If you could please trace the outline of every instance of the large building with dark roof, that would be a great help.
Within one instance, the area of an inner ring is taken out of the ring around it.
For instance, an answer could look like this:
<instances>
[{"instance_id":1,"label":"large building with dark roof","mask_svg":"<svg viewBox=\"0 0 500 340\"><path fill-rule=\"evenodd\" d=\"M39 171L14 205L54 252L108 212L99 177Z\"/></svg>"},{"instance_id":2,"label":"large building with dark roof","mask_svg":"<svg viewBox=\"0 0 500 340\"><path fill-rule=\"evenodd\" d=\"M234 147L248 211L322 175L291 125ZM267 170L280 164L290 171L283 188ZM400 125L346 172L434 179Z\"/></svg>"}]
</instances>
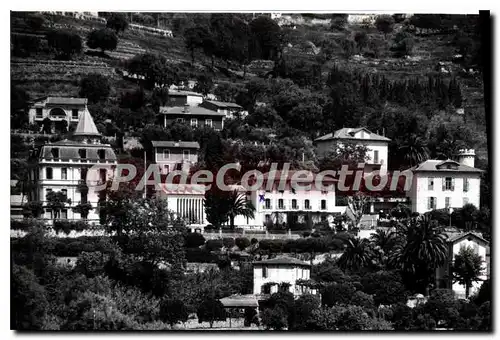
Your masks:
<instances>
[{"instance_id":1,"label":"large building with dark roof","mask_svg":"<svg viewBox=\"0 0 500 340\"><path fill-rule=\"evenodd\" d=\"M99 201L105 198L102 191L97 191L95 186L109 180L112 175L111 167L118 162L114 151L109 144L102 144L100 134L88 110L84 109L80 114L76 129L69 139L43 145L37 152L37 166L31 174L31 179L37 184L34 190L30 195L30 201L38 201L42 203L45 211L42 217L48 219L88 220L93 223L99 221ZM51 192L63 192L71 202L66 204L60 212L52 211L48 205L47 196ZM73 208L89 203L93 209L87 213ZM101 169L89 171L95 165L101 165Z\"/></svg>"}]
</instances>

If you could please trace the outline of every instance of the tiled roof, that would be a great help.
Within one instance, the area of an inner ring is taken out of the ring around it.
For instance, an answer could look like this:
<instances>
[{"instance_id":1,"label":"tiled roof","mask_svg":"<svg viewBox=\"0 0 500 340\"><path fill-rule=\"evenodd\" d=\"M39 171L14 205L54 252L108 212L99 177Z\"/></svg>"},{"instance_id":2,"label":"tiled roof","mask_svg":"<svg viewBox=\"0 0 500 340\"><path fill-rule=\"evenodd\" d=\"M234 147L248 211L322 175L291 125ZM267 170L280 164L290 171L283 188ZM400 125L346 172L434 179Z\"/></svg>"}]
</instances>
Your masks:
<instances>
[{"instance_id":1,"label":"tiled roof","mask_svg":"<svg viewBox=\"0 0 500 340\"><path fill-rule=\"evenodd\" d=\"M154 147L168 147L175 148L173 147L186 148L195 148L199 150L200 146L198 142L188 141L152 141L153 148Z\"/></svg>"},{"instance_id":2,"label":"tiled roof","mask_svg":"<svg viewBox=\"0 0 500 340\"><path fill-rule=\"evenodd\" d=\"M34 102L40 102L46 100L46 104L59 105L87 105L87 98L83 98L63 97L43 97L41 98L35 99Z\"/></svg>"},{"instance_id":3,"label":"tiled roof","mask_svg":"<svg viewBox=\"0 0 500 340\"><path fill-rule=\"evenodd\" d=\"M445 160L447 161L439 160L427 160L414 167L410 168L411 171L416 172L424 171L441 172L462 172L479 173L484 172L483 170L467 166L459 163L452 160ZM438 168L447 163L452 163L457 165L457 169Z\"/></svg>"},{"instance_id":4,"label":"tiled roof","mask_svg":"<svg viewBox=\"0 0 500 340\"><path fill-rule=\"evenodd\" d=\"M207 100L204 102L210 103L217 106L221 108L242 108L241 106L235 103L227 102L215 101L211 100Z\"/></svg>"},{"instance_id":5,"label":"tiled roof","mask_svg":"<svg viewBox=\"0 0 500 340\"><path fill-rule=\"evenodd\" d=\"M258 307L259 305L257 300L255 296L250 294L248 295L234 295L220 299L219 301L223 304L224 307L233 307L237 308L250 307Z\"/></svg>"},{"instance_id":6,"label":"tiled roof","mask_svg":"<svg viewBox=\"0 0 500 340\"><path fill-rule=\"evenodd\" d=\"M226 115L223 113L221 113L198 106L190 106L186 107L182 106L178 106L174 107L160 107L160 114L173 115L197 115L214 116L223 117Z\"/></svg>"},{"instance_id":7,"label":"tiled roof","mask_svg":"<svg viewBox=\"0 0 500 340\"><path fill-rule=\"evenodd\" d=\"M73 134L75 136L99 136L101 135L98 130L88 109L86 109L80 114L78 123L76 128Z\"/></svg>"},{"instance_id":8,"label":"tiled roof","mask_svg":"<svg viewBox=\"0 0 500 340\"><path fill-rule=\"evenodd\" d=\"M472 237L477 239L486 244L488 244L490 243L479 235L475 233L471 232L466 232L464 233L451 233L447 234L448 237L447 241L451 243L454 243L458 241L468 237Z\"/></svg>"},{"instance_id":9,"label":"tiled roof","mask_svg":"<svg viewBox=\"0 0 500 340\"><path fill-rule=\"evenodd\" d=\"M161 185L161 189L160 195L204 195L205 191L205 186L202 184L183 184L169 183L165 183Z\"/></svg>"},{"instance_id":10,"label":"tiled roof","mask_svg":"<svg viewBox=\"0 0 500 340\"><path fill-rule=\"evenodd\" d=\"M297 259L295 258L289 257L283 256L285 257L280 257L254 262L254 264L270 264L289 265L311 266L309 265L311 264Z\"/></svg>"},{"instance_id":11,"label":"tiled roof","mask_svg":"<svg viewBox=\"0 0 500 340\"><path fill-rule=\"evenodd\" d=\"M357 128L343 128L335 131L335 132L316 138L315 141L323 141L339 139L365 140L380 141L391 141L391 139L374 133L363 127ZM368 137L363 138L359 138L353 137L356 133L363 130L368 134Z\"/></svg>"},{"instance_id":12,"label":"tiled roof","mask_svg":"<svg viewBox=\"0 0 500 340\"><path fill-rule=\"evenodd\" d=\"M169 90L169 96L196 96L203 97L203 95L199 93L190 91L181 91Z\"/></svg>"},{"instance_id":13,"label":"tiled roof","mask_svg":"<svg viewBox=\"0 0 500 340\"><path fill-rule=\"evenodd\" d=\"M117 160L115 153L112 148L108 145L88 145L65 140L43 146L40 156L40 158L49 159L55 159L51 151L51 150L56 148L59 149L59 155L58 159L81 159L79 152L80 149L86 149L86 157L85 159L93 161L98 161L99 159L98 149L105 149L105 160ZM70 144L66 144L69 142Z\"/></svg>"}]
</instances>

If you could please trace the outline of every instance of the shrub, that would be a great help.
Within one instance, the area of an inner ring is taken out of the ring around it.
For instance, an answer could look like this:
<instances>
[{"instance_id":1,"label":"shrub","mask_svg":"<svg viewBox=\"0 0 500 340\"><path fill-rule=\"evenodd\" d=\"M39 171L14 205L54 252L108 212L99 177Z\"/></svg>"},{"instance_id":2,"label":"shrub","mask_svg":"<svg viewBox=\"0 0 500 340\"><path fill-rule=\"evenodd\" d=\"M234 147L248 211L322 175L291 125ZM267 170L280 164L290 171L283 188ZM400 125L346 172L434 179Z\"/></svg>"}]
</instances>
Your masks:
<instances>
[{"instance_id":1,"label":"shrub","mask_svg":"<svg viewBox=\"0 0 500 340\"><path fill-rule=\"evenodd\" d=\"M185 246L188 248L196 248L201 246L205 244L205 239L203 235L199 233L187 233L185 237Z\"/></svg>"},{"instance_id":2,"label":"shrub","mask_svg":"<svg viewBox=\"0 0 500 340\"><path fill-rule=\"evenodd\" d=\"M116 34L117 34L126 30L128 26L128 22L124 14L122 13L114 13L107 19L106 26L106 27L115 30Z\"/></svg>"},{"instance_id":3,"label":"shrub","mask_svg":"<svg viewBox=\"0 0 500 340\"><path fill-rule=\"evenodd\" d=\"M12 52L14 56L19 57L28 57L35 54L41 50L41 42L40 38L35 36L17 35L12 35L12 41L11 39L12 47Z\"/></svg>"},{"instance_id":4,"label":"shrub","mask_svg":"<svg viewBox=\"0 0 500 340\"><path fill-rule=\"evenodd\" d=\"M97 30L94 30L90 32L87 38L87 47L94 49L101 49L102 54L104 54L104 51L107 50L111 51L116 49L118 43L118 39L116 35L112 30L108 29L101 29Z\"/></svg>"},{"instance_id":5,"label":"shrub","mask_svg":"<svg viewBox=\"0 0 500 340\"><path fill-rule=\"evenodd\" d=\"M98 276L104 273L104 268L109 258L99 251L95 251L93 252L82 252L78 257L76 264L75 270L81 273L90 278L93 277Z\"/></svg>"},{"instance_id":6,"label":"shrub","mask_svg":"<svg viewBox=\"0 0 500 340\"><path fill-rule=\"evenodd\" d=\"M241 250L243 250L247 248L251 243L249 239L244 237L240 237L242 238L236 238L235 241L236 246Z\"/></svg>"},{"instance_id":7,"label":"shrub","mask_svg":"<svg viewBox=\"0 0 500 340\"><path fill-rule=\"evenodd\" d=\"M367 46L368 42L368 37L366 33L367 32L361 31L357 32L356 32L354 36L354 41L356 42L357 46L360 50Z\"/></svg>"},{"instance_id":8,"label":"shrub","mask_svg":"<svg viewBox=\"0 0 500 340\"><path fill-rule=\"evenodd\" d=\"M392 16L388 15L378 15L375 21L375 25L379 31L383 33L385 36L389 33L393 31L394 23L394 19Z\"/></svg>"},{"instance_id":9,"label":"shrub","mask_svg":"<svg viewBox=\"0 0 500 340\"><path fill-rule=\"evenodd\" d=\"M79 232L85 230L89 228L88 224L82 221L55 221L53 225L53 228L56 233L63 232L68 235L72 230Z\"/></svg>"},{"instance_id":10,"label":"shrub","mask_svg":"<svg viewBox=\"0 0 500 340\"><path fill-rule=\"evenodd\" d=\"M224 247L227 248L231 248L235 246L235 242L234 238L223 238L222 242Z\"/></svg>"},{"instance_id":11,"label":"shrub","mask_svg":"<svg viewBox=\"0 0 500 340\"><path fill-rule=\"evenodd\" d=\"M394 53L395 57L403 57L407 55L411 55L415 42L413 37L410 33L404 32L398 32L394 39L394 43L391 49Z\"/></svg>"},{"instance_id":12,"label":"shrub","mask_svg":"<svg viewBox=\"0 0 500 340\"><path fill-rule=\"evenodd\" d=\"M346 58L350 58L352 56L356 53L356 45L354 41L350 39L347 38L343 40L341 44L344 54L344 55Z\"/></svg>"},{"instance_id":13,"label":"shrub","mask_svg":"<svg viewBox=\"0 0 500 340\"><path fill-rule=\"evenodd\" d=\"M78 34L65 31L58 31L52 30L47 35L48 46L55 52L57 58L60 58L66 60L70 60L73 55L81 53L82 49L82 42L81 38Z\"/></svg>"},{"instance_id":14,"label":"shrub","mask_svg":"<svg viewBox=\"0 0 500 340\"><path fill-rule=\"evenodd\" d=\"M252 237L251 242L252 245L258 243L258 240L255 238L253 238Z\"/></svg>"},{"instance_id":15,"label":"shrub","mask_svg":"<svg viewBox=\"0 0 500 340\"><path fill-rule=\"evenodd\" d=\"M92 103L96 103L102 100L106 100L110 93L110 84L108 78L100 74L90 74L82 79L80 83L80 89L79 96L87 98Z\"/></svg>"},{"instance_id":16,"label":"shrub","mask_svg":"<svg viewBox=\"0 0 500 340\"><path fill-rule=\"evenodd\" d=\"M221 250L221 249L223 245L223 241L219 239L214 239L216 240L207 240L205 244L205 247L208 251Z\"/></svg>"},{"instance_id":17,"label":"shrub","mask_svg":"<svg viewBox=\"0 0 500 340\"><path fill-rule=\"evenodd\" d=\"M176 299L164 299L160 304L160 310L159 314L160 318L163 322L169 323L171 327L175 324L179 322L187 322L189 314L186 306L182 300Z\"/></svg>"}]
</instances>

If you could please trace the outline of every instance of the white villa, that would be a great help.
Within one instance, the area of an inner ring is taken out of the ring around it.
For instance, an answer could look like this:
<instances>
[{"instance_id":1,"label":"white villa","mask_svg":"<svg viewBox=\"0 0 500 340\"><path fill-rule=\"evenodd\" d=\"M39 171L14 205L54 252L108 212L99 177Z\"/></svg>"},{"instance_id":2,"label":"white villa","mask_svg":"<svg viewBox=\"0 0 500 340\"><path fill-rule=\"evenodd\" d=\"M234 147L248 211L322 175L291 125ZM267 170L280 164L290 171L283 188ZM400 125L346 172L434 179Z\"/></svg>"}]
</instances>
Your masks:
<instances>
[{"instance_id":1,"label":"white villa","mask_svg":"<svg viewBox=\"0 0 500 340\"><path fill-rule=\"evenodd\" d=\"M475 154L474 150L460 150L458 162L451 160L428 160L410 169L413 173L413 180L411 190L407 192L407 197L410 197L412 211L422 213L437 209L447 209L460 208L469 202L479 208L480 206L480 176L483 171L474 167L474 160Z\"/></svg>"},{"instance_id":2,"label":"white villa","mask_svg":"<svg viewBox=\"0 0 500 340\"><path fill-rule=\"evenodd\" d=\"M85 98L51 97L49 96L36 99L34 101L28 112L30 124L38 123L40 125L47 116L52 122L59 122L63 120L67 121L67 127L77 124L81 115L87 108L87 99Z\"/></svg>"},{"instance_id":3,"label":"white villa","mask_svg":"<svg viewBox=\"0 0 500 340\"><path fill-rule=\"evenodd\" d=\"M365 163L365 173L370 173L376 170L380 170L381 175L387 173L388 161L388 145L391 140L384 136L374 133L363 127L357 128L343 128L315 139L314 143L317 147L318 155L326 155L331 149L344 143L351 142L357 145L362 145L366 146L368 150L367 155L368 159Z\"/></svg>"},{"instance_id":4,"label":"white villa","mask_svg":"<svg viewBox=\"0 0 500 340\"><path fill-rule=\"evenodd\" d=\"M198 142L186 141L152 141L152 145L154 150L154 157L155 163L159 165L162 174L166 174L175 170L181 170L185 172L189 172L191 166L198 162L198 153L200 146Z\"/></svg>"},{"instance_id":5,"label":"white villa","mask_svg":"<svg viewBox=\"0 0 500 340\"><path fill-rule=\"evenodd\" d=\"M42 217L48 219L56 218L74 220L88 220L92 222L99 222L99 211L98 207L99 201L105 199L104 192L95 190L93 185L102 183L112 177L111 167L117 164L116 156L110 144L101 144L101 136L87 108L80 113L77 127L70 140L67 139L60 141L43 145L39 151L37 158L38 165L30 175L37 186L30 196L30 200L42 202L45 208L47 203L46 197L49 192L63 192L71 200L71 204L67 204L67 208L62 210L59 216L53 216L52 210L46 209ZM90 203L93 208L86 216L81 216L80 213L74 212L72 208L81 203ZM93 166L98 164L104 166L98 171L87 171Z\"/></svg>"},{"instance_id":6,"label":"white villa","mask_svg":"<svg viewBox=\"0 0 500 340\"><path fill-rule=\"evenodd\" d=\"M280 284L285 283L289 284L288 291L294 294L294 296L299 296L306 293L315 294L317 293L315 289L311 289L303 285L297 284L297 280L310 280L310 270L311 266L309 263L290 257L279 257L275 258L254 262L253 267L253 295L270 294L278 292L280 288Z\"/></svg>"},{"instance_id":7,"label":"white villa","mask_svg":"<svg viewBox=\"0 0 500 340\"><path fill-rule=\"evenodd\" d=\"M462 247L470 247L482 258L483 264L483 274L480 276L481 282L474 282L469 292L469 296L475 293L480 287L483 281L490 277L490 270L489 265L490 261L489 254L489 242L485 240L481 237L471 232L466 233L457 233L448 235L448 257L445 264L436 270L436 277L437 287L451 289L454 291L458 298L465 298L466 292L465 286L458 283L454 283L451 276L451 267L456 256Z\"/></svg>"}]
</instances>

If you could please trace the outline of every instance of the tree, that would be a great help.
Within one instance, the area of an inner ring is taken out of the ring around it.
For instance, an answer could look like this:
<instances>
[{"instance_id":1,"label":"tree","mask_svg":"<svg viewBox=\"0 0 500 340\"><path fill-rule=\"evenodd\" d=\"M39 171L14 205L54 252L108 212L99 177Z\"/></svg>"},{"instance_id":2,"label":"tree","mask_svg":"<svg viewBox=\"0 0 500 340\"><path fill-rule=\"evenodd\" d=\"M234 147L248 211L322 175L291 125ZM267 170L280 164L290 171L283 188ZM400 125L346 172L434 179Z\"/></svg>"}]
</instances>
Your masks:
<instances>
[{"instance_id":1,"label":"tree","mask_svg":"<svg viewBox=\"0 0 500 340\"><path fill-rule=\"evenodd\" d=\"M338 261L339 267L345 270L357 270L363 267L370 265L372 260L372 252L367 239L351 238L346 241L345 245L344 252L341 256Z\"/></svg>"},{"instance_id":2,"label":"tree","mask_svg":"<svg viewBox=\"0 0 500 340\"><path fill-rule=\"evenodd\" d=\"M179 322L187 322L189 314L186 306L182 300L178 299L168 299L168 298L161 301L160 306L159 316L162 321L168 323L172 327Z\"/></svg>"},{"instance_id":3,"label":"tree","mask_svg":"<svg viewBox=\"0 0 500 340\"><path fill-rule=\"evenodd\" d=\"M78 34L65 31L60 31L52 30L47 35L47 39L48 45L51 49L55 51L57 57L65 60L69 60L76 54L81 53L82 49L82 40Z\"/></svg>"},{"instance_id":4,"label":"tree","mask_svg":"<svg viewBox=\"0 0 500 340\"><path fill-rule=\"evenodd\" d=\"M480 255L476 253L472 247L461 247L460 251L455 257L452 268L453 281L465 286L466 299L468 298L473 282L477 282L481 281L480 277L484 269L483 266L483 261Z\"/></svg>"},{"instance_id":5,"label":"tree","mask_svg":"<svg viewBox=\"0 0 500 340\"><path fill-rule=\"evenodd\" d=\"M193 91L201 93L205 96L211 92L214 86L213 80L211 76L205 73L204 73L199 76L198 76L196 84L194 88L193 87Z\"/></svg>"},{"instance_id":6,"label":"tree","mask_svg":"<svg viewBox=\"0 0 500 340\"><path fill-rule=\"evenodd\" d=\"M346 25L348 21L348 14L332 14L331 25L331 29L332 29L340 31L344 30Z\"/></svg>"},{"instance_id":7,"label":"tree","mask_svg":"<svg viewBox=\"0 0 500 340\"><path fill-rule=\"evenodd\" d=\"M145 78L145 84L148 89L152 89L156 86L161 87L168 87L173 84L178 82L179 78L178 71L174 66L167 64L167 61L164 56L147 53L145 54L137 55L129 62L128 67L129 73L142 76Z\"/></svg>"},{"instance_id":8,"label":"tree","mask_svg":"<svg viewBox=\"0 0 500 340\"><path fill-rule=\"evenodd\" d=\"M195 49L199 48L203 48L204 42L208 39L210 34L207 28L200 26L194 26L196 27L191 27L185 30L184 34L185 42L187 48L191 53L191 61L193 65L195 61L195 54L194 56Z\"/></svg>"},{"instance_id":9,"label":"tree","mask_svg":"<svg viewBox=\"0 0 500 340\"><path fill-rule=\"evenodd\" d=\"M320 307L320 301L318 297L314 295L306 294L301 296L294 302L295 316L295 321L293 327L290 327L290 330L307 330L307 321L312 317L313 313L316 309Z\"/></svg>"},{"instance_id":10,"label":"tree","mask_svg":"<svg viewBox=\"0 0 500 340\"><path fill-rule=\"evenodd\" d=\"M206 298L200 305L197 310L198 322L201 323L205 321L209 322L211 329L215 321L226 321L226 313L222 304L220 301L212 298Z\"/></svg>"},{"instance_id":11,"label":"tree","mask_svg":"<svg viewBox=\"0 0 500 340\"><path fill-rule=\"evenodd\" d=\"M491 301L492 297L491 281L489 279L484 281L483 282L477 293L475 295L471 300L478 306L479 306L488 301Z\"/></svg>"},{"instance_id":12,"label":"tree","mask_svg":"<svg viewBox=\"0 0 500 340\"><path fill-rule=\"evenodd\" d=\"M392 51L395 52L395 56L398 57L402 57L413 54L412 53L412 51L415 44L414 38L413 37L410 33L406 32L398 32L395 37L394 40L394 44L391 48Z\"/></svg>"},{"instance_id":13,"label":"tree","mask_svg":"<svg viewBox=\"0 0 500 340\"><path fill-rule=\"evenodd\" d=\"M11 287L11 309L10 313L11 323L11 329L18 330L39 330L43 329L45 319L49 305L46 295L44 287L37 282L37 278L32 271L23 266L19 266L14 264L12 268Z\"/></svg>"},{"instance_id":14,"label":"tree","mask_svg":"<svg viewBox=\"0 0 500 340\"><path fill-rule=\"evenodd\" d=\"M368 42L368 37L365 31L358 31L360 32L356 32L354 36L354 41L356 42L357 46L360 51L367 46Z\"/></svg>"},{"instance_id":15,"label":"tree","mask_svg":"<svg viewBox=\"0 0 500 340\"><path fill-rule=\"evenodd\" d=\"M91 31L87 37L87 47L94 49L101 49L102 54L104 55L106 49L110 51L117 49L118 39L114 31L106 28L107 29L103 29L95 30Z\"/></svg>"},{"instance_id":16,"label":"tree","mask_svg":"<svg viewBox=\"0 0 500 340\"><path fill-rule=\"evenodd\" d=\"M377 16L375 21L375 25L378 30L383 33L386 38L387 34L392 32L393 30L394 23L394 19L392 16L388 15L380 15L378 16Z\"/></svg>"},{"instance_id":17,"label":"tree","mask_svg":"<svg viewBox=\"0 0 500 340\"><path fill-rule=\"evenodd\" d=\"M254 59L260 59L273 60L277 59L279 52L281 52L281 29L277 23L269 17L264 16L260 16L250 22L250 27L252 39L250 46L250 56Z\"/></svg>"},{"instance_id":18,"label":"tree","mask_svg":"<svg viewBox=\"0 0 500 340\"><path fill-rule=\"evenodd\" d=\"M426 143L423 138L415 134L411 134L405 141L398 149L398 152L402 154L405 161L410 167L417 165L429 158L429 151Z\"/></svg>"},{"instance_id":19,"label":"tree","mask_svg":"<svg viewBox=\"0 0 500 340\"><path fill-rule=\"evenodd\" d=\"M391 305L399 303L406 303L407 297L407 293L402 281L401 275L397 272L393 271L377 271L379 272L369 273L361 277L362 291L373 296L373 301L376 306L383 305Z\"/></svg>"},{"instance_id":20,"label":"tree","mask_svg":"<svg viewBox=\"0 0 500 340\"><path fill-rule=\"evenodd\" d=\"M127 29L128 25L128 21L123 13L114 13L107 19L106 26L106 27L112 29L118 34L121 32L123 32Z\"/></svg>"},{"instance_id":21,"label":"tree","mask_svg":"<svg viewBox=\"0 0 500 340\"><path fill-rule=\"evenodd\" d=\"M29 202L23 205L23 216L27 218L31 217L36 218L40 217L40 215L44 213L43 203L38 201L29 201Z\"/></svg>"},{"instance_id":22,"label":"tree","mask_svg":"<svg viewBox=\"0 0 500 340\"><path fill-rule=\"evenodd\" d=\"M325 287L322 292L321 297L321 302L323 306L330 307L340 305L348 305L352 297L356 291L356 288L350 282L340 283L335 283L334 283Z\"/></svg>"},{"instance_id":23,"label":"tree","mask_svg":"<svg viewBox=\"0 0 500 340\"><path fill-rule=\"evenodd\" d=\"M436 221L431 219L426 215L422 215L417 217L413 217L400 228L400 232L405 241L397 245L391 257L391 261L401 268L406 279L406 285L412 287L420 293L424 293L430 283L434 282L435 273L436 269L444 263L448 255L448 247L446 241L447 237L441 230Z\"/></svg>"},{"instance_id":24,"label":"tree","mask_svg":"<svg viewBox=\"0 0 500 340\"><path fill-rule=\"evenodd\" d=\"M358 229L362 217L370 201L370 197L366 195L361 192L357 192L352 196L348 196L348 206L354 216L354 227Z\"/></svg>"},{"instance_id":25,"label":"tree","mask_svg":"<svg viewBox=\"0 0 500 340\"><path fill-rule=\"evenodd\" d=\"M242 216L246 218L253 219L254 217L255 208L251 201L247 200L246 195L242 193L239 193L236 189L230 193L228 205L228 215L231 229L234 229L234 220L236 216Z\"/></svg>"},{"instance_id":26,"label":"tree","mask_svg":"<svg viewBox=\"0 0 500 340\"><path fill-rule=\"evenodd\" d=\"M82 203L81 201L80 203L73 207L72 209L75 213L79 213L82 218L87 218L89 212L94 209L91 203L87 202Z\"/></svg>"},{"instance_id":27,"label":"tree","mask_svg":"<svg viewBox=\"0 0 500 340\"><path fill-rule=\"evenodd\" d=\"M96 103L100 101L105 101L108 97L110 93L110 84L108 78L100 74L95 73L86 76L81 80L80 85L80 90L79 95L88 99L92 103Z\"/></svg>"},{"instance_id":28,"label":"tree","mask_svg":"<svg viewBox=\"0 0 500 340\"><path fill-rule=\"evenodd\" d=\"M53 220L55 220L60 217L60 213L65 207L66 209L66 204L71 204L71 199L68 199L67 194L61 191L50 191L46 196L47 205L46 208L50 211L52 211Z\"/></svg>"},{"instance_id":29,"label":"tree","mask_svg":"<svg viewBox=\"0 0 500 340\"><path fill-rule=\"evenodd\" d=\"M282 306L277 305L273 308L267 308L262 312L261 319L262 323L267 330L273 329L274 330L281 330L287 327L287 314Z\"/></svg>"}]
</instances>

